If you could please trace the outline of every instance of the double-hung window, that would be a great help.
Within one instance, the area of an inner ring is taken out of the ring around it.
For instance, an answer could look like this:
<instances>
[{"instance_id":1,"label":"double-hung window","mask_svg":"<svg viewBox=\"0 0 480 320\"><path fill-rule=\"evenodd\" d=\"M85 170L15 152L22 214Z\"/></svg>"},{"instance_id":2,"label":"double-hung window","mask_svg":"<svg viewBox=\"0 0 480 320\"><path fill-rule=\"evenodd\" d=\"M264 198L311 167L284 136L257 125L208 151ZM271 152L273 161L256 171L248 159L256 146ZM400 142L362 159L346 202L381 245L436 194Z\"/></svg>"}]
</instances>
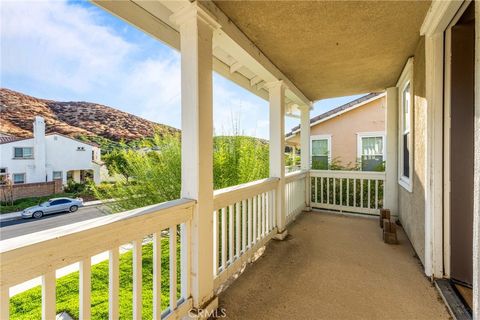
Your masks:
<instances>
[{"instance_id":1,"label":"double-hung window","mask_svg":"<svg viewBox=\"0 0 480 320\"><path fill-rule=\"evenodd\" d=\"M53 171L52 175L52 179L54 180L58 180L63 178L63 174L62 171Z\"/></svg>"},{"instance_id":2,"label":"double-hung window","mask_svg":"<svg viewBox=\"0 0 480 320\"><path fill-rule=\"evenodd\" d=\"M14 159L29 159L33 158L33 148L31 147L14 147Z\"/></svg>"},{"instance_id":3,"label":"double-hung window","mask_svg":"<svg viewBox=\"0 0 480 320\"><path fill-rule=\"evenodd\" d=\"M329 167L331 160L331 135L322 135L320 136L311 136L311 168L319 170L325 170L329 169Z\"/></svg>"},{"instance_id":4,"label":"double-hung window","mask_svg":"<svg viewBox=\"0 0 480 320\"><path fill-rule=\"evenodd\" d=\"M13 174L13 184L24 184L26 180L25 177L26 176L25 173L17 173Z\"/></svg>"},{"instance_id":5,"label":"double-hung window","mask_svg":"<svg viewBox=\"0 0 480 320\"><path fill-rule=\"evenodd\" d=\"M383 171L384 165L385 155L384 150L385 152L385 136L383 132L375 132L371 133L360 133L356 136L358 137L357 144L358 157L360 161L360 166L362 171Z\"/></svg>"},{"instance_id":6,"label":"double-hung window","mask_svg":"<svg viewBox=\"0 0 480 320\"><path fill-rule=\"evenodd\" d=\"M411 192L412 190L413 144L413 129L412 125L413 121L413 94L412 90L413 58L410 58L407 63L397 84L399 92L399 143L398 166L399 184L407 190Z\"/></svg>"}]
</instances>

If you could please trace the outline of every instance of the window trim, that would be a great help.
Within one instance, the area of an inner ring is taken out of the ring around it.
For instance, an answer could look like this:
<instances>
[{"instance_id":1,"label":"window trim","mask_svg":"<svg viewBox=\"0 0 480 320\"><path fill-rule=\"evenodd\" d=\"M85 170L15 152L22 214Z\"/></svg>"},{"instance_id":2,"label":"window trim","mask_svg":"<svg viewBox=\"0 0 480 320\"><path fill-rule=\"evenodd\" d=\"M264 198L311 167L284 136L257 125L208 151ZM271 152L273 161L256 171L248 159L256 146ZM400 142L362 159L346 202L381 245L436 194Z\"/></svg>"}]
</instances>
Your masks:
<instances>
[{"instance_id":1,"label":"window trim","mask_svg":"<svg viewBox=\"0 0 480 320\"><path fill-rule=\"evenodd\" d=\"M310 138L310 167L312 166L313 148L313 141L316 140L327 140L328 152L328 166L332 165L331 164L332 158L332 146L331 139L332 135L330 134L324 134L320 135L311 135Z\"/></svg>"},{"instance_id":2,"label":"window trim","mask_svg":"<svg viewBox=\"0 0 480 320\"><path fill-rule=\"evenodd\" d=\"M376 132L358 132L357 135L357 157L360 161L361 163L363 144L362 139L365 138L382 138L382 143L383 147L382 154L382 161L385 161L386 157L386 135L384 131L380 131Z\"/></svg>"},{"instance_id":3,"label":"window trim","mask_svg":"<svg viewBox=\"0 0 480 320\"><path fill-rule=\"evenodd\" d=\"M24 146L14 146L13 149L13 155L12 159L17 160L30 159L34 159L34 147ZM15 149L25 149L28 148L32 150L31 155L30 157L24 157L23 154L23 150L22 151L22 157L16 157L15 154Z\"/></svg>"},{"instance_id":4,"label":"window trim","mask_svg":"<svg viewBox=\"0 0 480 320\"><path fill-rule=\"evenodd\" d=\"M13 173L12 176L12 183L13 185L22 184L26 184L27 179L26 178L26 173ZM15 175L23 175L24 178L22 183L16 183L15 180Z\"/></svg>"},{"instance_id":5,"label":"window trim","mask_svg":"<svg viewBox=\"0 0 480 320\"><path fill-rule=\"evenodd\" d=\"M52 171L52 180L63 180L63 171ZM60 173L60 178L55 178L55 173Z\"/></svg>"},{"instance_id":6,"label":"window trim","mask_svg":"<svg viewBox=\"0 0 480 320\"><path fill-rule=\"evenodd\" d=\"M413 192L413 181L412 177L414 170L413 169L414 164L413 160L414 152L413 148L414 130L414 102L413 87L414 89L413 80L413 65L414 61L412 56L407 62L397 83L398 93L398 178L398 184L409 192ZM403 93L407 86L410 86L410 99L409 122L409 130L410 138L408 143L409 151L409 178L403 175L404 160L403 147L403 139L405 131L404 128L404 124Z\"/></svg>"}]
</instances>

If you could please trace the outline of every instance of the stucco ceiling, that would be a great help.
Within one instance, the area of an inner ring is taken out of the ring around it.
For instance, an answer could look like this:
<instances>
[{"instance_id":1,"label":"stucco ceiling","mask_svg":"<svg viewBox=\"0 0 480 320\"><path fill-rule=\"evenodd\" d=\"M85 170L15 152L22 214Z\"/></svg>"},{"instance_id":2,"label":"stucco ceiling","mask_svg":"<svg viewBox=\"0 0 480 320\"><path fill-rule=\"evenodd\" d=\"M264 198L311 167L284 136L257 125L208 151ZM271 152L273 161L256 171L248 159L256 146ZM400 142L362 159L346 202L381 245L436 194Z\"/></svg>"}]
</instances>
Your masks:
<instances>
[{"instance_id":1,"label":"stucco ceiling","mask_svg":"<svg viewBox=\"0 0 480 320\"><path fill-rule=\"evenodd\" d=\"M408 57L412 56L420 38L419 30L430 4L426 1L246 1L222 1L215 3L306 96L312 100L376 91L394 85Z\"/></svg>"}]
</instances>

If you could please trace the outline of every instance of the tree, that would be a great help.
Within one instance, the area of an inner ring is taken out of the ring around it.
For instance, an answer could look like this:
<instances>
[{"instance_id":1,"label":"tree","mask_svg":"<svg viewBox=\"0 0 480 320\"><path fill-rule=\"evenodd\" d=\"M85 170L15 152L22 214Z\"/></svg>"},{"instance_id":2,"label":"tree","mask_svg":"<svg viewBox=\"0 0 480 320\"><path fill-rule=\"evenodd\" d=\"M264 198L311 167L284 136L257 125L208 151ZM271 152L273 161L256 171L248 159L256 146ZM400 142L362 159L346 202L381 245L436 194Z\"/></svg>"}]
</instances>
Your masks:
<instances>
[{"instance_id":1,"label":"tree","mask_svg":"<svg viewBox=\"0 0 480 320\"><path fill-rule=\"evenodd\" d=\"M162 137L157 135L153 139L145 140L139 149L123 149L109 156L109 171L118 178L116 182L110 185L91 186L96 196L100 199L116 199L110 205L113 211L119 212L152 204L178 199L181 191L181 143L178 136ZM268 145L265 141L251 137L239 136L223 136L214 138L213 172L214 178L214 188L219 189L264 178L268 177L269 154Z\"/></svg>"}]
</instances>

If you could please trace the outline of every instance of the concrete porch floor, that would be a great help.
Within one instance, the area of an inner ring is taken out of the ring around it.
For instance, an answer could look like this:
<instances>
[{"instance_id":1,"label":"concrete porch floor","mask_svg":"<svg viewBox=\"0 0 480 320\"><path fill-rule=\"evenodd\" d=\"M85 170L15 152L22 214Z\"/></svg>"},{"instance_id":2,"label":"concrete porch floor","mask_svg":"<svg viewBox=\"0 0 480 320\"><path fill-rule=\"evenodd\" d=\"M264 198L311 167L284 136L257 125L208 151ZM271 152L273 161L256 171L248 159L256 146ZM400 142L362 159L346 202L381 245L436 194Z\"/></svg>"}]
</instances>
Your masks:
<instances>
[{"instance_id":1,"label":"concrete porch floor","mask_svg":"<svg viewBox=\"0 0 480 320\"><path fill-rule=\"evenodd\" d=\"M249 266L239 278L219 296L219 307L224 308L227 319L449 319L450 315L435 288L424 275L421 265L402 229L399 228L399 245L388 245L383 243L377 219L365 217L354 217L315 211L301 214L288 228L289 236L285 241L270 241L263 255L253 264Z\"/></svg>"}]
</instances>

